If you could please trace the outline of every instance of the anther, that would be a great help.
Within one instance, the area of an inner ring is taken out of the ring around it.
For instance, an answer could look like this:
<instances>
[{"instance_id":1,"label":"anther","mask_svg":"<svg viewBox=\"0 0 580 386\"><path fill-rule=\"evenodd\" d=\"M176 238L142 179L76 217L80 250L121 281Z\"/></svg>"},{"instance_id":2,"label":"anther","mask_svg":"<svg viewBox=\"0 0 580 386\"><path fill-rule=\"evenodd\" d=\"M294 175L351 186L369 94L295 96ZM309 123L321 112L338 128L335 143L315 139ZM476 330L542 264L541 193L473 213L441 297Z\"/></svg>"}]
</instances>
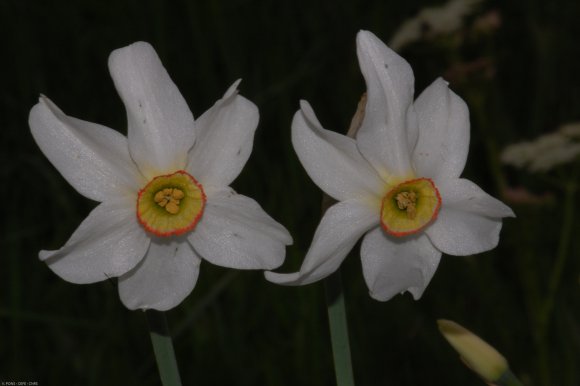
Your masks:
<instances>
[{"instance_id":1,"label":"anther","mask_svg":"<svg viewBox=\"0 0 580 386\"><path fill-rule=\"evenodd\" d=\"M154 200L160 207L165 208L166 211L171 214L175 214L179 212L179 208L180 200L184 198L185 194L182 190L175 188L164 188L156 193L154 196Z\"/></svg>"},{"instance_id":2,"label":"anther","mask_svg":"<svg viewBox=\"0 0 580 386\"><path fill-rule=\"evenodd\" d=\"M407 216L410 219L414 219L416 215L416 206L417 196L414 191L407 192L409 191L404 191L396 194L396 199L398 208L402 210L406 210Z\"/></svg>"}]
</instances>

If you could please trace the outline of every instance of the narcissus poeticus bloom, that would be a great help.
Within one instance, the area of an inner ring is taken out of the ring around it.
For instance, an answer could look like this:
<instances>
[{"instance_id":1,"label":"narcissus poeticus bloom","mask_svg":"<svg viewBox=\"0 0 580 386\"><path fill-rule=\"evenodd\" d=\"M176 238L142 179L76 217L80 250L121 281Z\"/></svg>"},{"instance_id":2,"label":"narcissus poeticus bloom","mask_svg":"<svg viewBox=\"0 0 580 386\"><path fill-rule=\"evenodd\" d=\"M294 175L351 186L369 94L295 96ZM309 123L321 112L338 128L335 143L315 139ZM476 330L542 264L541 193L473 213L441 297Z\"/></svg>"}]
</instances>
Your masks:
<instances>
[{"instance_id":1,"label":"narcissus poeticus bloom","mask_svg":"<svg viewBox=\"0 0 580 386\"><path fill-rule=\"evenodd\" d=\"M128 308L165 310L175 307L191 292L196 283L202 258L221 266L243 269L273 269L283 263L286 246L293 241L286 229L267 215L253 199L235 193L228 185L239 175L251 152L259 117L257 106L237 93L238 81L234 83L220 100L196 121L181 94L170 78L154 50L148 43L139 42L112 52L109 59L109 68L116 87L127 110L128 138L106 127L67 116L44 95L30 112L29 123L34 138L42 151L68 182L81 194L100 203L81 224L62 249L54 251L40 251L40 258L57 274L68 282L87 284L118 276L120 298Z\"/></svg>"},{"instance_id":2,"label":"narcissus poeticus bloom","mask_svg":"<svg viewBox=\"0 0 580 386\"><path fill-rule=\"evenodd\" d=\"M321 220L299 272L289 274L266 272L267 279L278 284L298 285L311 283L326 277L336 270L357 241L363 236L361 254L364 276L372 297L383 302L398 293L409 291L416 299L421 296L438 266L442 252L452 255L469 255L492 249L497 245L503 217L514 216L510 208L484 192L471 181L460 178L467 158L469 142L469 120L467 105L449 89L445 81L437 79L413 102L414 78L410 65L370 32L362 31L357 35L357 50L360 66L367 85L367 100L363 120L355 139L322 128L309 104L304 100L292 123L292 139L295 151L310 177L325 192L339 202L328 209Z\"/></svg>"}]
</instances>

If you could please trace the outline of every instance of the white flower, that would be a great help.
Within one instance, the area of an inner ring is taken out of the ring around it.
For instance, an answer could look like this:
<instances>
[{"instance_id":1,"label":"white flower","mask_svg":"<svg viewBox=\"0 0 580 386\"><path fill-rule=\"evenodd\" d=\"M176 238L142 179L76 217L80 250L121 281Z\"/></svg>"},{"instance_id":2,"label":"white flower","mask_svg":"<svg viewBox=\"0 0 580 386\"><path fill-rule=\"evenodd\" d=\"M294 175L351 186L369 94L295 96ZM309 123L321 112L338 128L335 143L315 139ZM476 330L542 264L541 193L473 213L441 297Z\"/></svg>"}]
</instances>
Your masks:
<instances>
[{"instance_id":1,"label":"white flower","mask_svg":"<svg viewBox=\"0 0 580 386\"><path fill-rule=\"evenodd\" d=\"M501 155L501 159L503 163L519 168L526 168L531 172L547 172L561 165L572 162L580 156L580 125L577 123L570 123L560 127L557 131L547 134L541 136L532 141L516 143L505 148Z\"/></svg>"},{"instance_id":2,"label":"white flower","mask_svg":"<svg viewBox=\"0 0 580 386\"><path fill-rule=\"evenodd\" d=\"M452 0L440 6L424 8L413 18L406 20L395 33L388 45L394 50L398 50L407 45L420 40L426 36L431 37L452 33L462 27L464 17L472 13L483 0Z\"/></svg>"},{"instance_id":3,"label":"white flower","mask_svg":"<svg viewBox=\"0 0 580 386\"><path fill-rule=\"evenodd\" d=\"M299 158L309 175L320 188L339 202L328 209L316 230L313 241L299 272L288 274L265 272L268 280L281 284L297 285L315 282L333 273L363 234L361 253L364 276L372 297L383 302L398 293L410 291L415 298L420 297L438 266L442 252L453 255L469 255L492 249L497 245L503 217L513 216L513 212L501 202L490 196L469 180L459 178L467 158L469 139L468 109L462 100L449 90L445 81L438 79L413 102L414 77L410 65L370 32L362 31L357 36L357 48L360 66L367 85L367 101L364 119L355 139L323 129L307 102L303 102L292 123L292 141Z\"/></svg>"},{"instance_id":4,"label":"white flower","mask_svg":"<svg viewBox=\"0 0 580 386\"><path fill-rule=\"evenodd\" d=\"M236 193L228 186L239 174L251 153L254 133L259 119L257 106L237 93L238 81L233 84L221 99L195 122L186 102L170 78L154 50L148 43L139 42L114 51L109 57L109 68L117 90L127 110L128 138L109 128L67 116L44 95L30 113L29 122L33 136L42 151L68 182L81 194L100 203L80 225L65 245L57 251L40 251L40 257L57 275L70 282L84 284L118 276L120 298L128 308L166 310L175 307L191 292L196 283L202 258L221 266L243 269L274 269L282 263L285 255L285 246L293 241L285 228L270 218L254 200Z\"/></svg>"}]
</instances>

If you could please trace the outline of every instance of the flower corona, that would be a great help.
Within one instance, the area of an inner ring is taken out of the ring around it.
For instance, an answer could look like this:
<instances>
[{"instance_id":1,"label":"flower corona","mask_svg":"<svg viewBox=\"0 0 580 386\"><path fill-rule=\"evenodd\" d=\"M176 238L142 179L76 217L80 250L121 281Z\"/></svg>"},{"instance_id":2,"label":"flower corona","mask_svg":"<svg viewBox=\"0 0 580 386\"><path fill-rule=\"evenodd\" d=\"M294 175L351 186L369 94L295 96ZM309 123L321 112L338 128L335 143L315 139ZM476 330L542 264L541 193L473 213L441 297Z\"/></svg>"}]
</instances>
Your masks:
<instances>
[{"instance_id":1,"label":"flower corona","mask_svg":"<svg viewBox=\"0 0 580 386\"><path fill-rule=\"evenodd\" d=\"M192 176L181 170L171 174L154 177L138 194L137 205L137 217L141 225L149 232L157 236L165 237L179 235L194 229L203 214L206 198L202 185Z\"/></svg>"},{"instance_id":2,"label":"flower corona","mask_svg":"<svg viewBox=\"0 0 580 386\"><path fill-rule=\"evenodd\" d=\"M419 178L400 183L390 190L383 198L381 208L381 225L385 232L397 237L405 236L419 232L436 218L441 205L441 198L439 192L431 179L425 178Z\"/></svg>"}]
</instances>

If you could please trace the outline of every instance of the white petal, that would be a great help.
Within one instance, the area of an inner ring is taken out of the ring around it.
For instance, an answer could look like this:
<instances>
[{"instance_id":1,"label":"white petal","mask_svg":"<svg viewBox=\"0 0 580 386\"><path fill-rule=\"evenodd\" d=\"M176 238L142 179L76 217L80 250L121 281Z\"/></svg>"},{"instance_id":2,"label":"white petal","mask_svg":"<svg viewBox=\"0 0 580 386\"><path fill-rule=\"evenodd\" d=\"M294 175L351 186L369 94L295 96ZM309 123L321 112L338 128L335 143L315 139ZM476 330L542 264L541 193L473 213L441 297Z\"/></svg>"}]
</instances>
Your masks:
<instances>
[{"instance_id":1,"label":"white petal","mask_svg":"<svg viewBox=\"0 0 580 386\"><path fill-rule=\"evenodd\" d=\"M188 151L194 143L195 137L193 116L183 97L163 66L152 46L144 42L138 42L113 51L109 58L109 69L117 90L127 110L129 146L132 157L146 176L150 178L160 174L185 168Z\"/></svg>"},{"instance_id":2,"label":"white petal","mask_svg":"<svg viewBox=\"0 0 580 386\"><path fill-rule=\"evenodd\" d=\"M514 215L511 209L496 199L490 196L469 180L461 179L447 181L438 186L442 199L442 205L437 219L425 231L435 246L444 253L461 256L475 254L495 248L499 240L499 235L502 225L501 217L513 217Z\"/></svg>"},{"instance_id":3,"label":"white petal","mask_svg":"<svg viewBox=\"0 0 580 386\"><path fill-rule=\"evenodd\" d=\"M418 142L419 136L419 120L414 105L409 108L407 115L407 131L408 149L415 149ZM412 156L412 150L411 153L411 163L413 163Z\"/></svg>"},{"instance_id":4,"label":"white petal","mask_svg":"<svg viewBox=\"0 0 580 386\"><path fill-rule=\"evenodd\" d=\"M437 78L417 99L414 105L419 121L419 139L413 153L413 159L416 172L422 177L437 178L458 178L464 169L468 153L470 135L469 112L467 106L463 100L448 88L448 84L441 78Z\"/></svg>"},{"instance_id":5,"label":"white petal","mask_svg":"<svg viewBox=\"0 0 580 386\"><path fill-rule=\"evenodd\" d=\"M323 129L316 117L310 105L305 101L301 101L301 109L295 114L292 124L292 143L297 154L308 174L319 187L332 197L338 200L344 200L364 196L372 196L380 193L384 184L378 175L357 149L355 140L344 135Z\"/></svg>"},{"instance_id":6,"label":"white petal","mask_svg":"<svg viewBox=\"0 0 580 386\"><path fill-rule=\"evenodd\" d=\"M397 294L409 291L415 299L419 299L433 276L440 261L441 253L435 248L424 234L401 238L397 238L386 234L380 227L366 235L362 242L361 253L364 277L372 297L380 301L388 300Z\"/></svg>"},{"instance_id":7,"label":"white petal","mask_svg":"<svg viewBox=\"0 0 580 386\"><path fill-rule=\"evenodd\" d=\"M175 307L179 304L191 293L197 281L201 259L197 256L188 242L184 238L171 240L157 240L152 241L148 251L142 262L131 271L119 278L119 293L121 300L126 307L132 310L139 309L153 309L161 311L165 311Z\"/></svg>"},{"instance_id":8,"label":"white petal","mask_svg":"<svg viewBox=\"0 0 580 386\"><path fill-rule=\"evenodd\" d=\"M285 254L285 245L292 244L292 238L285 228L274 220L253 200L247 197L237 194L231 190L225 190L218 194L208 197L202 218L194 230L187 235L188 239L196 251L205 259L216 265L240 269L273 269L282 264Z\"/></svg>"},{"instance_id":9,"label":"white petal","mask_svg":"<svg viewBox=\"0 0 580 386\"><path fill-rule=\"evenodd\" d=\"M367 103L363 123L357 135L357 145L362 153L382 176L392 174L403 176L411 173L410 150L409 143L414 141L415 129L409 126L415 123L412 114L412 107L414 88L414 76L408 63L388 47L374 35L367 31L361 31L357 36L357 52L361 69L367 85Z\"/></svg>"},{"instance_id":10,"label":"white petal","mask_svg":"<svg viewBox=\"0 0 580 386\"><path fill-rule=\"evenodd\" d=\"M238 94L237 87L240 81L238 80L228 89L223 98L218 101L196 121L197 138L194 147L190 150L187 170L203 184L209 184L217 186L228 186L238 176L248 159L252 151L254 134L259 120L259 114L256 105Z\"/></svg>"},{"instance_id":11,"label":"white petal","mask_svg":"<svg viewBox=\"0 0 580 386\"><path fill-rule=\"evenodd\" d=\"M136 218L134 206L123 201L107 202L98 205L80 225L62 248L56 251L41 251L39 256L42 261L46 262L50 269L66 281L79 284L86 284L100 281L124 274L130 270L142 259L146 252L149 244L149 238L138 223Z\"/></svg>"},{"instance_id":12,"label":"white petal","mask_svg":"<svg viewBox=\"0 0 580 386\"><path fill-rule=\"evenodd\" d=\"M367 204L357 200L348 200L336 204L329 208L323 217L315 233L312 243L299 272L288 274L269 272L265 273L267 280L275 283L287 285L302 285L312 283L328 276L336 270L361 236L370 229L378 225L379 221L379 211L373 211Z\"/></svg>"},{"instance_id":13,"label":"white petal","mask_svg":"<svg viewBox=\"0 0 580 386\"><path fill-rule=\"evenodd\" d=\"M489 217L515 217L513 211L507 206L497 199L484 192L481 188L471 181L466 179L449 179L451 180L438 181L437 187L442 198L442 206L448 207L452 207L453 209L471 212L483 215Z\"/></svg>"},{"instance_id":14,"label":"white petal","mask_svg":"<svg viewBox=\"0 0 580 386\"><path fill-rule=\"evenodd\" d=\"M109 198L125 194L129 192L137 192L143 182L141 177L129 154L127 140L123 135L106 127L67 116L47 98L42 95L39 102L30 110L29 123L33 137L44 154L70 184L81 194L91 199L101 202Z\"/></svg>"}]
</instances>

